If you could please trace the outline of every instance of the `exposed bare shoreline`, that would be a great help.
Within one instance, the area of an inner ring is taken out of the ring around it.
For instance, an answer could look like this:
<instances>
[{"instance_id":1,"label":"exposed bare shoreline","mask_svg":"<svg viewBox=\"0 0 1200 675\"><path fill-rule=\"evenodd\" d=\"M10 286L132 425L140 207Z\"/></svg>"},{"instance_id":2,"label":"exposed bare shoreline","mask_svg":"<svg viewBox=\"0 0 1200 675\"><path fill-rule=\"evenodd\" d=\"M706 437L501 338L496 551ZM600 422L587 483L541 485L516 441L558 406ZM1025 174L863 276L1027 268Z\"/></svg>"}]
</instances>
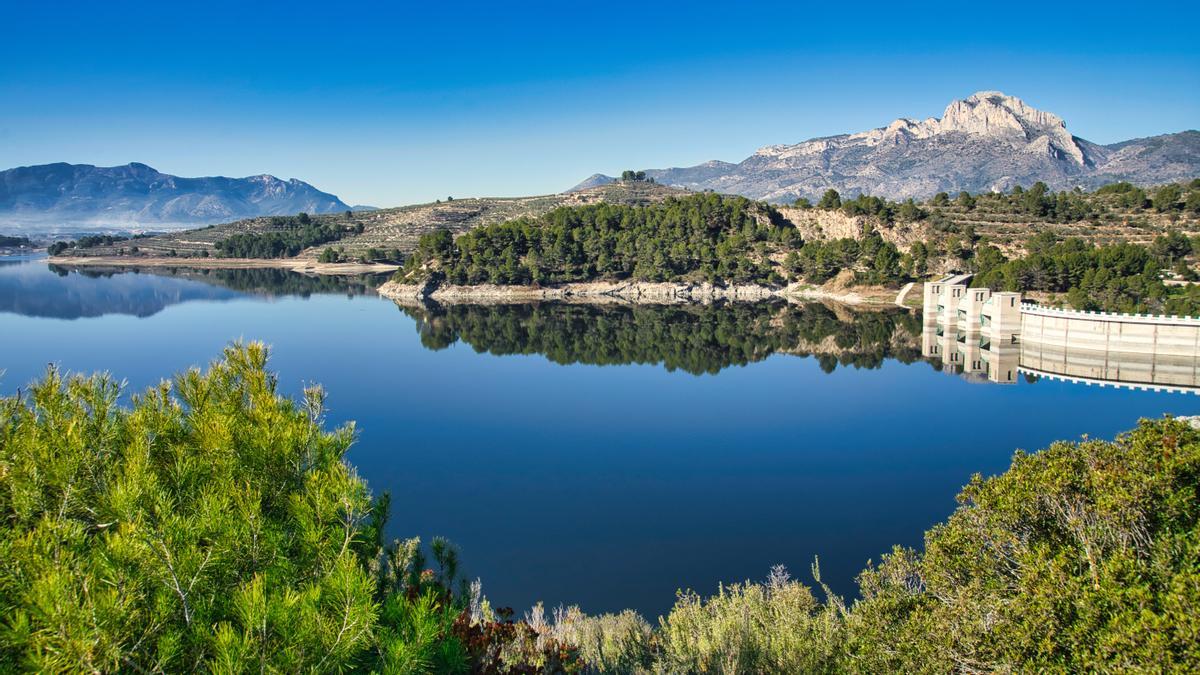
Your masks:
<instances>
[{"instance_id":1,"label":"exposed bare shoreline","mask_svg":"<svg viewBox=\"0 0 1200 675\"><path fill-rule=\"evenodd\" d=\"M785 287L773 287L751 284L720 286L705 283L697 284L678 282L615 282L609 281L565 284L542 287L493 285L489 284L468 286L444 285L434 288L388 281L376 290L380 295L403 305L415 305L430 301L442 304L499 304L552 301L598 304L707 304L715 302L755 302L774 299L789 301L829 300L850 305L886 305L892 302L894 290L881 296L878 292L836 291L796 283Z\"/></svg>"},{"instance_id":2,"label":"exposed bare shoreline","mask_svg":"<svg viewBox=\"0 0 1200 675\"><path fill-rule=\"evenodd\" d=\"M716 302L755 302L767 300L807 301L826 300L848 305L887 305L893 302L896 291L871 287L814 286L802 284L775 287L753 284L715 285L706 283L603 281L535 287L485 284L477 285L441 285L434 288L387 281L377 289L380 295L403 305L417 305L431 300L443 304L499 304L552 301L600 304L706 304ZM351 275L392 272L399 268L395 265L376 263L323 263L310 259L185 258L126 256L57 256L46 259L48 263L67 266L173 268L196 269L283 269L307 274L326 275Z\"/></svg>"},{"instance_id":3,"label":"exposed bare shoreline","mask_svg":"<svg viewBox=\"0 0 1200 675\"><path fill-rule=\"evenodd\" d=\"M393 264L371 263L323 263L310 259L287 258L283 259L207 258L140 257L130 256L57 256L48 258L48 263L67 266L139 267L162 267L204 269L261 269L266 268L285 269L302 273L330 275L350 275L393 272L399 267Z\"/></svg>"}]
</instances>

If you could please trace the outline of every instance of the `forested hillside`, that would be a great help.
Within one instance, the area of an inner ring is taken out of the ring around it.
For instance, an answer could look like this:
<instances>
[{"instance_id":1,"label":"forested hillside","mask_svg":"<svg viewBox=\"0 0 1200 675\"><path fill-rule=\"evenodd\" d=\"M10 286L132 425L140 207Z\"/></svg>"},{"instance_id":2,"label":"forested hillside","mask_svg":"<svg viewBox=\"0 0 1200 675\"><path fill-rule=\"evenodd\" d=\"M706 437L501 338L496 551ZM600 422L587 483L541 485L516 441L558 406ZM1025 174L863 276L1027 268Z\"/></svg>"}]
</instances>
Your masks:
<instances>
[{"instance_id":1,"label":"forested hillside","mask_svg":"<svg viewBox=\"0 0 1200 675\"><path fill-rule=\"evenodd\" d=\"M781 283L783 278L770 260L770 254L800 244L796 230L781 219L772 207L741 198L709 194L668 199L656 204L638 207L605 204L558 209L536 219L520 219L477 229L453 240L444 230L422 238L404 273L419 274L425 266L434 268L453 284L535 284L630 278L649 281L692 280Z\"/></svg>"},{"instance_id":2,"label":"forested hillside","mask_svg":"<svg viewBox=\"0 0 1200 675\"><path fill-rule=\"evenodd\" d=\"M607 205L561 208L541 217L521 219L475 229L456 238L444 229L424 235L395 280L400 283L535 285L618 280L779 285L799 282L822 284L846 272L855 283L895 286L953 270L978 273L975 284L1001 289L1041 293L1079 308L1200 314L1200 291L1189 282L1200 279L1195 267L1200 247L1200 180L1185 185L1170 184L1148 193L1124 182L1092 192L1051 193L1041 184L1007 194L937 196L924 203L897 203L865 195L847 201L830 189L815 206L803 201L788 209L712 193L669 199L653 205L630 207ZM1002 217L1038 219L1039 227L1028 226L1019 242L995 225ZM1116 218L1142 242L1088 235L1090 229L1116 228ZM811 225L810 213L832 225L828 231ZM1154 219L1160 226L1141 225L1135 218ZM987 223L990 234L982 234L976 223Z\"/></svg>"}]
</instances>

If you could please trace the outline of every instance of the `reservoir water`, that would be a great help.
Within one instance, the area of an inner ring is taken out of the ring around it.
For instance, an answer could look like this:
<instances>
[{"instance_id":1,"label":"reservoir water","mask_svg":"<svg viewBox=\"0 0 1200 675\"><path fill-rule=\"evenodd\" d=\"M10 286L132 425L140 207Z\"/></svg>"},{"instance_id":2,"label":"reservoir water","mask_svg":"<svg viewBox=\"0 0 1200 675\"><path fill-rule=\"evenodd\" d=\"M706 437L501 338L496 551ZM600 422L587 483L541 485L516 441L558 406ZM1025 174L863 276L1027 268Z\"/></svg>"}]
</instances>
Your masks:
<instances>
[{"instance_id":1,"label":"reservoir water","mask_svg":"<svg viewBox=\"0 0 1200 675\"><path fill-rule=\"evenodd\" d=\"M840 594L853 595L856 572L894 544L920 546L923 531L952 512L957 491L975 473L1003 472L1016 448L1036 450L1057 439L1109 438L1145 417L1200 414L1200 396L1088 385L1021 376L1011 385L990 384L921 358L921 317L902 310L863 312L836 306L775 304L686 308L558 305L403 309L370 293L376 279L313 278L277 271L90 270L54 268L38 258L0 258L0 393L11 395L54 363L74 372L110 371L135 392L187 367L206 364L234 339L259 340L272 345L272 365L288 395L315 381L329 390L330 425L355 420L360 434L348 458L375 491L392 493L392 536L446 536L461 547L467 575L480 577L492 604L526 609L534 602L577 604L590 613L634 607L652 618L670 607L679 588L715 593L718 583L761 578L778 562L811 584L810 566L818 556L823 578Z\"/></svg>"}]
</instances>

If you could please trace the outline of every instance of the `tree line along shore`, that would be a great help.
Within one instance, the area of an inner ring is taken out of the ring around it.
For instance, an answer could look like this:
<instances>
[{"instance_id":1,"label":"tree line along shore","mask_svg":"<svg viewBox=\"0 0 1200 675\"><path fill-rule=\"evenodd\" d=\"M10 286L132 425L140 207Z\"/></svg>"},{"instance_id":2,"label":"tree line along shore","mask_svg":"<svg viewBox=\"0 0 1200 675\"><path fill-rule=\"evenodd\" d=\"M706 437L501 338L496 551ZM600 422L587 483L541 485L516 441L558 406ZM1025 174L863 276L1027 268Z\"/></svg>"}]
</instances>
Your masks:
<instances>
[{"instance_id":1,"label":"tree line along shore","mask_svg":"<svg viewBox=\"0 0 1200 675\"><path fill-rule=\"evenodd\" d=\"M391 227L392 239L378 237L377 212L272 218L169 235L121 240L102 236L53 246L51 253L74 261L209 267L231 266L281 266L313 273L379 271L403 265L393 282L403 286L473 287L550 288L595 282L684 283L724 288L745 285L779 290L790 285L819 286L837 280L837 287L890 288L950 271L975 272L977 284L1037 294L1047 302L1089 309L1197 314L1200 294L1193 285L1200 242L1200 179L1146 189L1120 182L1091 191L1050 192L1042 183L1004 193L938 195L923 201L894 202L866 195L846 199L831 190L814 204L802 199L791 205L774 205L716 193L692 193L638 181L636 177L617 182L627 192L576 196L570 205L552 200L504 212L523 212L515 218L485 217L483 205L464 206L460 199L427 206L423 222ZM208 242L191 249L163 248L201 241ZM363 250L357 242L365 236L375 244ZM449 215L459 219L449 225L439 219Z\"/></svg>"}]
</instances>

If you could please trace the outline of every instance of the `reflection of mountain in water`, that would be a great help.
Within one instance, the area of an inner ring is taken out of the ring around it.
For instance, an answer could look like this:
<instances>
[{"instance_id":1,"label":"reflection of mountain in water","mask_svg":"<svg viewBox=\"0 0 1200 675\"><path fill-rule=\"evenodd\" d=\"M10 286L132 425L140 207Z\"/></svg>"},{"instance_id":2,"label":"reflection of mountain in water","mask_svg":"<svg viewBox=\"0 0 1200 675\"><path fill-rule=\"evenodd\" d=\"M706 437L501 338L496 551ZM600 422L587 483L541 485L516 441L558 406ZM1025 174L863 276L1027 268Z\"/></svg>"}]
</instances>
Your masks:
<instances>
[{"instance_id":1,"label":"reflection of mountain in water","mask_svg":"<svg viewBox=\"0 0 1200 675\"><path fill-rule=\"evenodd\" d=\"M315 294L343 294L349 296L374 295L376 287L388 278L386 274L342 275L311 275L278 268L225 269L166 268L159 267L145 268L66 267L51 264L50 269L60 274L69 271L93 278L108 278L120 274L137 273L200 282L250 294L272 297L279 296L293 296L308 297Z\"/></svg>"},{"instance_id":2,"label":"reflection of mountain in water","mask_svg":"<svg viewBox=\"0 0 1200 675\"><path fill-rule=\"evenodd\" d=\"M356 295L372 292L373 281L356 278L312 277L283 270L258 269L248 270L193 270L171 269L140 270L108 268L72 268L46 265L40 258L0 263L0 312L8 312L26 316L71 319L117 314L148 317L174 304L196 300L223 301L254 294L307 296L316 293L345 293Z\"/></svg>"},{"instance_id":3,"label":"reflection of mountain in water","mask_svg":"<svg viewBox=\"0 0 1200 675\"><path fill-rule=\"evenodd\" d=\"M886 357L909 363L920 358L920 320L906 311L854 312L817 304L801 306L778 303L745 303L705 306L620 306L543 303L512 305L458 305L420 309L400 308L416 319L423 345L436 351L461 340L478 351L496 354L541 354L553 362L563 364L661 364L669 370L679 369L693 374L716 373L724 368L760 361L777 352L818 356L824 371L831 372L838 364L869 368L878 368Z\"/></svg>"}]
</instances>

